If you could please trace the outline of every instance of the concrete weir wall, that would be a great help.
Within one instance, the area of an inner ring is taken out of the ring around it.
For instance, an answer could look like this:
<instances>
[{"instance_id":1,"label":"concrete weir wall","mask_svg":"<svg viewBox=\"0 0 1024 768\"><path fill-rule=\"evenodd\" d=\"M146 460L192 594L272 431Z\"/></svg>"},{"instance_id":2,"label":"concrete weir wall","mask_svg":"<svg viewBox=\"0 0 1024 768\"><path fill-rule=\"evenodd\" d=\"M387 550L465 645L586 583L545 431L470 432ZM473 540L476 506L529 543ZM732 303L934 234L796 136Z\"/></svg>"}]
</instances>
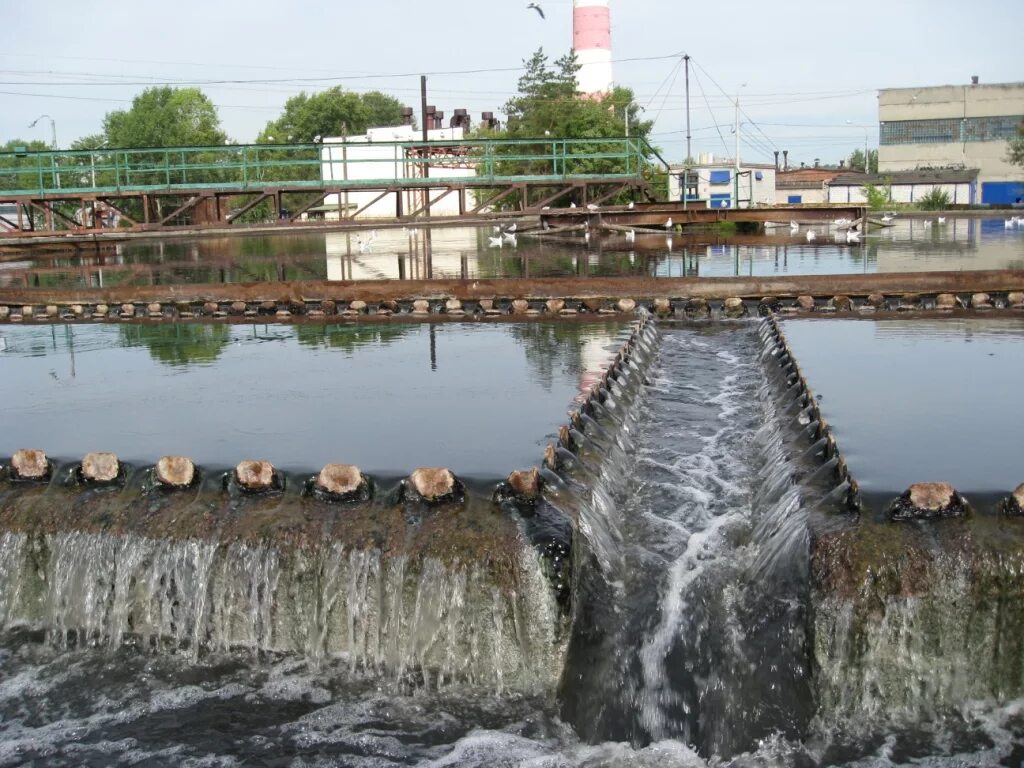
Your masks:
<instances>
[{"instance_id":1,"label":"concrete weir wall","mask_svg":"<svg viewBox=\"0 0 1024 768\"><path fill-rule=\"evenodd\" d=\"M1011 700L1024 694L1024 502L1024 484L995 505L975 506L947 483L916 483L885 505L867 508L840 456L839 461L848 483L848 492L834 505L824 505L810 514L810 611L811 663L820 719L841 726L852 718L886 721L923 722L937 718L975 699ZM785 351L778 355L781 364L790 365L790 381L809 395L810 390L774 317L768 318L769 335ZM815 404L813 417L822 431L829 431Z\"/></svg>"},{"instance_id":2,"label":"concrete weir wall","mask_svg":"<svg viewBox=\"0 0 1024 768\"><path fill-rule=\"evenodd\" d=\"M445 468L418 468L403 479L372 477L351 465L329 464L313 476L286 475L264 460L246 460L225 471L195 465L188 457L166 456L152 466L129 466L112 453L90 453L77 462L57 463L36 449L20 449L0 465L0 630L22 627L45 631L55 643L168 647L196 654L206 649L250 648L253 652L296 652L313 656L344 655L357 665L438 685L457 678L498 689L553 692L563 668L573 596L571 560L576 522L543 500L546 468L557 464L559 447L551 445L535 467L514 471L496 486L463 480ZM648 318L644 315L593 388L580 395L569 416L574 425L609 385L626 374L636 345L647 345ZM569 425L558 430L562 446L571 442Z\"/></svg>"}]
</instances>

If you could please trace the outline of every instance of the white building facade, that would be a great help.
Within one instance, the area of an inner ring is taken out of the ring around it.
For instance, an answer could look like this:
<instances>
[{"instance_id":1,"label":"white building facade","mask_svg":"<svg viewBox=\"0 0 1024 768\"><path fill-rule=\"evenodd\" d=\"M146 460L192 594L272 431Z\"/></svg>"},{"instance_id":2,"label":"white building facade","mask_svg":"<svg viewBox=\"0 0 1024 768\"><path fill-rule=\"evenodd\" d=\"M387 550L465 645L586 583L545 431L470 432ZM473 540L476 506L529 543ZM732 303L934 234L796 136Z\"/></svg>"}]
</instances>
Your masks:
<instances>
[{"instance_id":1,"label":"white building facade","mask_svg":"<svg viewBox=\"0 0 1024 768\"><path fill-rule=\"evenodd\" d=\"M732 160L712 161L689 166L671 166L669 181L669 199L673 201L687 201L706 205L710 208L764 207L774 205L776 201L776 167L771 164L741 163L738 173Z\"/></svg>"}]
</instances>

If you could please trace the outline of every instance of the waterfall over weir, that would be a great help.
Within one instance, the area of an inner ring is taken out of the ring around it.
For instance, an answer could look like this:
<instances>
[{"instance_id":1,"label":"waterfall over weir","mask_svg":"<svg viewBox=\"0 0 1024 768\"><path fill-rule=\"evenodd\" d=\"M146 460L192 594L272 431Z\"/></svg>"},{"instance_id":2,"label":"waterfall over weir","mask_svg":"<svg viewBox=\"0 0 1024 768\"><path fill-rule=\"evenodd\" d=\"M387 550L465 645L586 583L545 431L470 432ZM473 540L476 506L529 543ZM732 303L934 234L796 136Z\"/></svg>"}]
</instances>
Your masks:
<instances>
[{"instance_id":1,"label":"waterfall over weir","mask_svg":"<svg viewBox=\"0 0 1024 768\"><path fill-rule=\"evenodd\" d=\"M648 388L623 386L612 389L607 415L616 425L613 438L595 429L578 441L578 461L563 469L564 488L548 491L552 505L573 506L584 540L577 545L576 616L562 688L563 712L584 738L594 741L628 740L638 744L675 738L697 746L703 754L730 755L773 733L800 735L812 713L805 629L808 543L805 506L832 490L794 482L807 469L789 459L785 439L789 430L775 400L780 388L765 377L756 325L669 328L662 332L659 364Z\"/></svg>"}]
</instances>

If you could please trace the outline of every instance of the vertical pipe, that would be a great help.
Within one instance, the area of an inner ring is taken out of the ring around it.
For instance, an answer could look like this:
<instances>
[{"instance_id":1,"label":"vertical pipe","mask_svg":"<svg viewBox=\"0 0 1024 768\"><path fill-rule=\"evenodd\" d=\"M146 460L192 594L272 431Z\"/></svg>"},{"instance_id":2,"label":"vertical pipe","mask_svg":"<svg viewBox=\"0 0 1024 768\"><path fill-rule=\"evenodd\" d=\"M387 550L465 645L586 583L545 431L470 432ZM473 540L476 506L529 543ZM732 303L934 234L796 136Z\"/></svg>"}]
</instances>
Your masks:
<instances>
[{"instance_id":1,"label":"vertical pipe","mask_svg":"<svg viewBox=\"0 0 1024 768\"><path fill-rule=\"evenodd\" d=\"M427 121L427 77L421 74L421 89L422 141L426 144L429 140L429 131ZM424 214L426 218L430 218L430 190L424 181L423 196L423 204ZM425 159L422 165L421 172L424 180L428 178L429 174L429 166ZM426 158L426 147L424 146L421 150Z\"/></svg>"}]
</instances>

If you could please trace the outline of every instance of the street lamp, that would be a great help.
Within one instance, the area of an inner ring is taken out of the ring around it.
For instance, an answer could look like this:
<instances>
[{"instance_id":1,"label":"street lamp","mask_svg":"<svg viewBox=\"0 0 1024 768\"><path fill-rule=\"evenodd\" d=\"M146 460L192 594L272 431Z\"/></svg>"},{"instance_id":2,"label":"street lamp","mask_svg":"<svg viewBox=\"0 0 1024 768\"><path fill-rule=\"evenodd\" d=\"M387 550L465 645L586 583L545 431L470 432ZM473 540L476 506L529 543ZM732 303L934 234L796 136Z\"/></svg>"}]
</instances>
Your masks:
<instances>
[{"instance_id":1,"label":"street lamp","mask_svg":"<svg viewBox=\"0 0 1024 768\"><path fill-rule=\"evenodd\" d=\"M51 128L51 147L53 151L57 151L57 142L55 124L54 118L47 114L42 114L34 120L27 127L34 128L40 120L45 118L49 120ZM55 184L58 189L60 188L60 176L56 169L57 163L55 156L53 159L54 169Z\"/></svg>"}]
</instances>

